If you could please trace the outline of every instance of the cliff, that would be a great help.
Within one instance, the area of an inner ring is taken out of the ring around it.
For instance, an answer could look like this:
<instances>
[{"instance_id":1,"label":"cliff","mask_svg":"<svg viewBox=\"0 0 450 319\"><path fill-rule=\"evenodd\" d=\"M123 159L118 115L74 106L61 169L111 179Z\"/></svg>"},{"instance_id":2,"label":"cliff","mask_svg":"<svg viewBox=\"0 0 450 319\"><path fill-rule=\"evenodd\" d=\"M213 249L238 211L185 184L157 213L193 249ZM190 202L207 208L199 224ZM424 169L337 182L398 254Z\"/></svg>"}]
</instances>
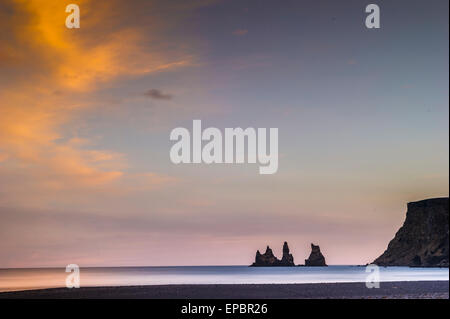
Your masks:
<instances>
[{"instance_id":1,"label":"cliff","mask_svg":"<svg viewBox=\"0 0 450 319\"><path fill-rule=\"evenodd\" d=\"M317 246L311 243L311 252L309 258L305 260L305 266L327 266L325 261L325 257L322 254L318 245Z\"/></svg>"},{"instance_id":2,"label":"cliff","mask_svg":"<svg viewBox=\"0 0 450 319\"><path fill-rule=\"evenodd\" d=\"M372 263L382 266L404 266L427 267L449 267L449 198L436 198L408 203L406 218L403 225L398 231L395 236L390 242L385 252Z\"/></svg>"},{"instance_id":3,"label":"cliff","mask_svg":"<svg viewBox=\"0 0 450 319\"><path fill-rule=\"evenodd\" d=\"M275 257L271 248L268 245L264 254L261 254L259 250L256 252L255 261L251 266L256 267L280 266L295 266L293 257L290 253L289 248L287 242L284 242L283 249L283 255L281 260Z\"/></svg>"}]
</instances>

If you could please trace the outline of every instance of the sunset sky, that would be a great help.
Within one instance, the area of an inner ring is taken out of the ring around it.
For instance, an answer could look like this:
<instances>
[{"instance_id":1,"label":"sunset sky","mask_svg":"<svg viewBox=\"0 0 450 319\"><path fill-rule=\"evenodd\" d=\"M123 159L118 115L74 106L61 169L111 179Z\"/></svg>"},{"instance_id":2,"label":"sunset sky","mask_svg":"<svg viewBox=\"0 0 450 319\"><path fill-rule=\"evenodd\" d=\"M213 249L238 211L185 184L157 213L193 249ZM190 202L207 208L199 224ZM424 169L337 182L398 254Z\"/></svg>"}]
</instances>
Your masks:
<instances>
[{"instance_id":1,"label":"sunset sky","mask_svg":"<svg viewBox=\"0 0 450 319\"><path fill-rule=\"evenodd\" d=\"M449 195L448 1L329 1L201 0L196 1L0 0L0 267L63 267L72 263L82 266L158 265L245 265L253 262L255 252L269 244L280 258L283 240L288 242L298 265L309 255L311 242L319 244L329 264L366 264L381 254L405 218L406 202ZM275 175L259 175L257 164L173 164L170 160L170 131L177 126L191 129L193 119L201 119L204 127L276 127L279 131L279 169ZM366 4L379 3L381 11L381 29L367 29L364 25ZM67 29L65 6L76 2L81 10L81 29Z\"/></svg>"}]
</instances>

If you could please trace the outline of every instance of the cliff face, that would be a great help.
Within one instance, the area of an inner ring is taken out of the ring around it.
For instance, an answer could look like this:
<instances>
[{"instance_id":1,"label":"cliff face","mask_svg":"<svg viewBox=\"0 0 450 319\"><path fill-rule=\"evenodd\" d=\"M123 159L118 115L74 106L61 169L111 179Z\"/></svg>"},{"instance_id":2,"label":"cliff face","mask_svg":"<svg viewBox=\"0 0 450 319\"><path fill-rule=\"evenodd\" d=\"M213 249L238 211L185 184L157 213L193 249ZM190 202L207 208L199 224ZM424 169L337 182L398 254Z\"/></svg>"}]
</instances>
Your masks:
<instances>
[{"instance_id":1,"label":"cliff face","mask_svg":"<svg viewBox=\"0 0 450 319\"><path fill-rule=\"evenodd\" d=\"M406 218L404 223L389 244L386 251L372 263L382 266L405 266L428 267L449 267L449 198L436 198L416 202L408 203Z\"/></svg>"},{"instance_id":2,"label":"cliff face","mask_svg":"<svg viewBox=\"0 0 450 319\"><path fill-rule=\"evenodd\" d=\"M256 251L255 262L251 266L257 267L278 266L295 266L292 254L290 254L289 248L287 242L284 242L283 249L283 255L281 260L275 257L272 250L268 245L264 254L261 254L258 249L257 253Z\"/></svg>"},{"instance_id":3,"label":"cliff face","mask_svg":"<svg viewBox=\"0 0 450 319\"><path fill-rule=\"evenodd\" d=\"M305 266L327 266L325 261L325 257L322 254L318 245L317 246L311 243L311 253L308 259L305 260Z\"/></svg>"}]
</instances>

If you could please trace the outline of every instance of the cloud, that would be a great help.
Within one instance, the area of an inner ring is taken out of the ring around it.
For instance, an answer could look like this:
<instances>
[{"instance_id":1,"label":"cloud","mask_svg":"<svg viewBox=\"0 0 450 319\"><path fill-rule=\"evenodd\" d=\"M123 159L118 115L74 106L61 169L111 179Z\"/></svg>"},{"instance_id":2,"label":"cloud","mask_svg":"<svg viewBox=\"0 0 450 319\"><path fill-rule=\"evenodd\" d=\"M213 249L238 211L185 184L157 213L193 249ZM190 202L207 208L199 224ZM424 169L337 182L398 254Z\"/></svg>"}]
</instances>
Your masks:
<instances>
[{"instance_id":1,"label":"cloud","mask_svg":"<svg viewBox=\"0 0 450 319\"><path fill-rule=\"evenodd\" d=\"M173 95L165 93L157 89L149 89L148 91L143 94L146 96L154 99L163 100L171 100L173 96Z\"/></svg>"},{"instance_id":2,"label":"cloud","mask_svg":"<svg viewBox=\"0 0 450 319\"><path fill-rule=\"evenodd\" d=\"M115 87L127 81L150 74L171 71L190 66L195 59L195 53L187 41L170 34L169 25L184 18L192 10L210 2L200 1L172 3L166 7L157 1L135 1L131 3L115 0L104 2L88 0L77 1L81 11L81 29L67 29L64 25L66 15L64 2L40 0L4 0L0 5L0 37L2 41L0 60L0 180L8 180L8 187L0 187L0 203L49 205L56 200L73 202L75 194L83 196L87 193L115 192L122 188L129 188L129 180L140 174L143 180L140 184L142 189L154 189L169 182L170 178L151 172L134 172L130 178L127 154L106 148L101 145L101 137L93 136L85 131L87 125L84 115L100 104L95 94L105 88ZM171 95L157 91L148 91L152 98L171 99ZM161 17L161 10L171 12L168 16Z\"/></svg>"},{"instance_id":3,"label":"cloud","mask_svg":"<svg viewBox=\"0 0 450 319\"><path fill-rule=\"evenodd\" d=\"M183 17L182 10L175 8L161 8L157 1L139 1L130 3L114 0L103 2L88 0L77 1L80 7L82 25L80 29L67 29L64 25L66 16L64 3L57 3L53 1L33 0L28 1L14 0L6 0L0 22L2 41L1 66L10 67L17 73L35 71L33 76L57 86L80 91L90 91L109 81L125 76L133 76L174 69L192 64L192 52L188 52L186 42L165 33L172 22ZM162 10L171 10L170 18L162 19L158 13ZM195 2L193 2L185 15L189 14L189 9L195 8ZM120 16L113 12L121 12ZM149 18L153 23L148 23ZM133 20L128 19L132 16Z\"/></svg>"},{"instance_id":4,"label":"cloud","mask_svg":"<svg viewBox=\"0 0 450 319\"><path fill-rule=\"evenodd\" d=\"M234 35L239 36L243 36L247 34L248 32L248 30L246 29L238 29L234 31L233 34Z\"/></svg>"}]
</instances>

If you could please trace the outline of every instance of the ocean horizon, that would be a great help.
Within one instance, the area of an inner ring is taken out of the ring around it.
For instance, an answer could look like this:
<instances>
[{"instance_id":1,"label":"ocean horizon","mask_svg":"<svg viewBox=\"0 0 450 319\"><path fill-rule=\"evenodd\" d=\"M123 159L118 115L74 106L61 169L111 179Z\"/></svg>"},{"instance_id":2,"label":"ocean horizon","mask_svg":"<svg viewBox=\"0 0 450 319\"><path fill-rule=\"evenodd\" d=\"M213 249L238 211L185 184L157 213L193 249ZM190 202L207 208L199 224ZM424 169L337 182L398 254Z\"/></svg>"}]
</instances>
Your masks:
<instances>
[{"instance_id":1,"label":"ocean horizon","mask_svg":"<svg viewBox=\"0 0 450 319\"><path fill-rule=\"evenodd\" d=\"M370 273L366 272L366 266L336 265L325 267L260 267L238 266L172 266L80 267L80 287L97 287L163 285L174 285L187 284L191 285L216 284L283 284L365 282ZM0 292L65 287L65 281L69 273L65 272L65 268L11 268L7 269L0 269ZM449 281L449 268L444 268L379 267L380 282L409 281Z\"/></svg>"}]
</instances>

